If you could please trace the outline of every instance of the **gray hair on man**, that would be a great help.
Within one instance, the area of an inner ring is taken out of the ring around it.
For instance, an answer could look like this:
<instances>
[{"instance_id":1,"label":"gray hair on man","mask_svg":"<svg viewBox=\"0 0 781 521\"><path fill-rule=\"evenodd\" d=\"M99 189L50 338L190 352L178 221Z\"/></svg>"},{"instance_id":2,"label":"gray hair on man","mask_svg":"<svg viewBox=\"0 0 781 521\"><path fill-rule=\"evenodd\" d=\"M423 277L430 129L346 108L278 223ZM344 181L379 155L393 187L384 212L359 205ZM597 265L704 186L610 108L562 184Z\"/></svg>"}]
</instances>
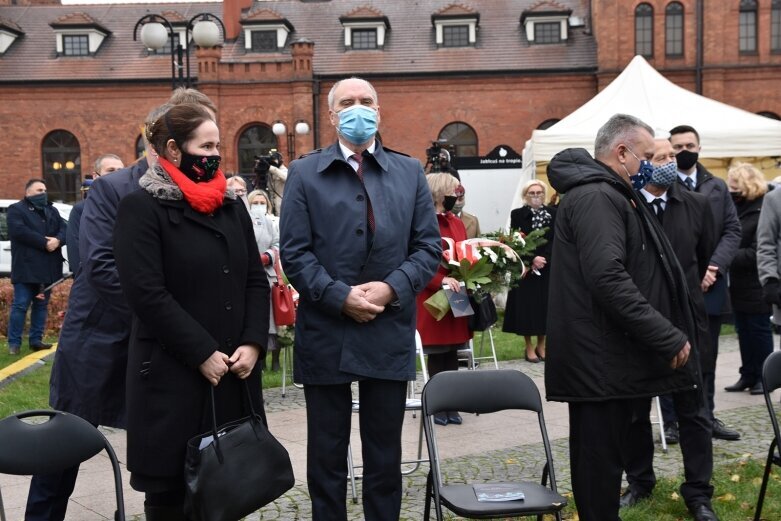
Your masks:
<instances>
[{"instance_id":1,"label":"gray hair on man","mask_svg":"<svg viewBox=\"0 0 781 521\"><path fill-rule=\"evenodd\" d=\"M612 149L620 142L624 142L631 145L635 144L638 127L644 129L653 137L654 133L653 129L647 124L638 118L630 115L618 113L614 115L598 130L595 142L595 152L594 157L598 159L607 157Z\"/></svg>"},{"instance_id":2,"label":"gray hair on man","mask_svg":"<svg viewBox=\"0 0 781 521\"><path fill-rule=\"evenodd\" d=\"M111 153L107 153L102 155L97 158L94 164L94 172L100 173L102 165L103 159L114 159L118 161L122 161L120 157L116 155Z\"/></svg>"},{"instance_id":3,"label":"gray hair on man","mask_svg":"<svg viewBox=\"0 0 781 521\"><path fill-rule=\"evenodd\" d=\"M368 86L372 93L374 100L375 104L378 104L378 96L376 91L372 84L366 80L362 78L356 77L351 77L336 81L330 90L327 98L328 104L329 109L333 110L334 106L334 95L335 91L342 81L349 80L358 80L364 82Z\"/></svg>"}]
</instances>

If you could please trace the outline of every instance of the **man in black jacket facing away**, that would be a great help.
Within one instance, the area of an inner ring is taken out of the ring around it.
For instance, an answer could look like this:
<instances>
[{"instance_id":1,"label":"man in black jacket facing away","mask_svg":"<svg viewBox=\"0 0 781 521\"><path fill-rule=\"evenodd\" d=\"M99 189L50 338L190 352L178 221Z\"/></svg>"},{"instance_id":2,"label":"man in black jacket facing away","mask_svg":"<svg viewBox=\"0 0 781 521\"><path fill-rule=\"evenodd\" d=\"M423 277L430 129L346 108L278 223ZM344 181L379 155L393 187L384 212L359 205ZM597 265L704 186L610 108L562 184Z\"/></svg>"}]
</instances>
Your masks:
<instances>
[{"instance_id":1,"label":"man in black jacket facing away","mask_svg":"<svg viewBox=\"0 0 781 521\"><path fill-rule=\"evenodd\" d=\"M545 379L548 400L569 402L570 452L573 489L581 521L617 521L622 470L622 446L638 401L662 393L695 389L697 378L696 364L687 364L695 329L684 275L655 217L635 191L649 178L654 149L653 130L639 119L617 113L599 130L595 143L595 161L584 149L569 149L556 154L548 168L549 181L557 192L566 194L558 210L552 255L560 260L552 268L549 307L549 346Z\"/></svg>"}]
</instances>

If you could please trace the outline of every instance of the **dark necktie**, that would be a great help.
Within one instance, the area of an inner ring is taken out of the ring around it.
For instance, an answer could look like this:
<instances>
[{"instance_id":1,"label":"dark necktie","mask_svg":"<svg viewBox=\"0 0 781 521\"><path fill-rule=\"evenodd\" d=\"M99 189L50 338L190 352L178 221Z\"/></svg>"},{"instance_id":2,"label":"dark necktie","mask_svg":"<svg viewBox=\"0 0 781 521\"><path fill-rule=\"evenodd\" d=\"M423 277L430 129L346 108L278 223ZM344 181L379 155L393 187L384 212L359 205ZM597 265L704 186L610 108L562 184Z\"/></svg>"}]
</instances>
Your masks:
<instances>
[{"instance_id":1,"label":"dark necktie","mask_svg":"<svg viewBox=\"0 0 781 521\"><path fill-rule=\"evenodd\" d=\"M368 227L373 234L375 230L375 221L372 207L370 199L364 183L363 174L363 165L362 167L363 156L359 154L354 154L350 157L358 163L358 167L356 173L364 189L365 194L367 203L367 213Z\"/></svg>"},{"instance_id":2,"label":"dark necktie","mask_svg":"<svg viewBox=\"0 0 781 521\"><path fill-rule=\"evenodd\" d=\"M660 222L662 222L664 211L663 204L664 202L662 198L655 198L651 203L654 209L656 216Z\"/></svg>"},{"instance_id":3,"label":"dark necktie","mask_svg":"<svg viewBox=\"0 0 781 521\"><path fill-rule=\"evenodd\" d=\"M694 191L694 184L692 179L690 178L692 177L686 177L686 178L684 181L685 186L690 190Z\"/></svg>"}]
</instances>

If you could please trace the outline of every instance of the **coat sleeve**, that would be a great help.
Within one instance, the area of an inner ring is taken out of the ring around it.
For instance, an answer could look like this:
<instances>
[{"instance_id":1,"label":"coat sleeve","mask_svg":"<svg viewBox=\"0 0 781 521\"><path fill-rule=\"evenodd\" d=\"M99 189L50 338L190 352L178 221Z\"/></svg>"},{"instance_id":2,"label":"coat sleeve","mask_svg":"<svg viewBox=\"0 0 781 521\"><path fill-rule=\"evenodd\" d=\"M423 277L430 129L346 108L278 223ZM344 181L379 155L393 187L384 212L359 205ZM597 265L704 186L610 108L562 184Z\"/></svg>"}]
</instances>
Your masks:
<instances>
[{"instance_id":1,"label":"coat sleeve","mask_svg":"<svg viewBox=\"0 0 781 521\"><path fill-rule=\"evenodd\" d=\"M60 247L66 244L67 234L67 222L61 216L58 210L52 206L50 206L50 211L51 209L53 219L57 224L57 233L53 236L58 239L60 243Z\"/></svg>"},{"instance_id":2,"label":"coat sleeve","mask_svg":"<svg viewBox=\"0 0 781 521\"><path fill-rule=\"evenodd\" d=\"M30 228L25 222L22 208L17 205L10 205L7 211L7 220L8 232L10 240L41 251L46 251L46 239L44 235Z\"/></svg>"},{"instance_id":3,"label":"coat sleeve","mask_svg":"<svg viewBox=\"0 0 781 521\"><path fill-rule=\"evenodd\" d=\"M442 254L441 237L431 194L421 166L418 163L416 198L410 233L409 252L405 261L385 278L384 282L390 285L402 305L415 305L414 301L416 294L423 290L437 271Z\"/></svg>"},{"instance_id":4,"label":"coat sleeve","mask_svg":"<svg viewBox=\"0 0 781 521\"><path fill-rule=\"evenodd\" d=\"M79 244L70 246L79 248L79 255L82 265L81 277L86 277L91 288L97 293L104 304L113 307L115 311L125 316L130 315L121 287L115 261L113 245L114 229L120 197L114 187L104 179L98 178L92 185L82 213L82 220L89 225L80 228Z\"/></svg>"},{"instance_id":5,"label":"coat sleeve","mask_svg":"<svg viewBox=\"0 0 781 521\"><path fill-rule=\"evenodd\" d=\"M582 277L592 297L613 322L634 338L642 339L642 343L655 351L665 360L671 360L684 345L687 340L686 336L648 302L634 282L625 265L628 255L639 253L627 251L626 226L619 209L609 195L600 190L582 195L570 208L569 222L578 224L573 228L573 238L577 249Z\"/></svg>"},{"instance_id":6,"label":"coat sleeve","mask_svg":"<svg viewBox=\"0 0 781 521\"><path fill-rule=\"evenodd\" d=\"M700 281L704 277L716 244L716 237L713 220L713 215L709 207L707 200L703 200L700 206L701 232L698 238L696 249L698 268L698 276Z\"/></svg>"},{"instance_id":7,"label":"coat sleeve","mask_svg":"<svg viewBox=\"0 0 781 521\"><path fill-rule=\"evenodd\" d=\"M299 292L300 298L312 303L335 317L340 317L345 300L351 289L346 283L332 278L313 251L314 244L308 202L302 174L297 169L298 164L295 160L289 168L280 223L280 235L281 257L284 272L295 289Z\"/></svg>"},{"instance_id":8,"label":"coat sleeve","mask_svg":"<svg viewBox=\"0 0 781 521\"><path fill-rule=\"evenodd\" d=\"M760 282L763 286L770 279L779 279L778 243L781 238L781 202L772 192L764 199L758 223L757 240L757 264Z\"/></svg>"},{"instance_id":9,"label":"coat sleeve","mask_svg":"<svg viewBox=\"0 0 781 521\"><path fill-rule=\"evenodd\" d=\"M718 238L716 247L710 261L712 265L718 266L720 275L724 275L728 268L731 264L740 244L741 238L741 227L735 206L730 197L728 192L725 188L721 202L723 227L721 237Z\"/></svg>"},{"instance_id":10,"label":"coat sleeve","mask_svg":"<svg viewBox=\"0 0 781 521\"><path fill-rule=\"evenodd\" d=\"M120 202L117 214L114 238L114 251L119 279L128 303L137 317L168 351L191 368L198 368L220 345L199 322L186 312L166 288L163 267L161 228L157 215L150 206L149 201L139 197L126 197Z\"/></svg>"},{"instance_id":11,"label":"coat sleeve","mask_svg":"<svg viewBox=\"0 0 781 521\"><path fill-rule=\"evenodd\" d=\"M68 245L67 254L70 271L76 273L80 264L79 247L79 243L78 239L80 232L80 223L83 212L83 205L76 205L71 212L66 230L66 244Z\"/></svg>"},{"instance_id":12,"label":"coat sleeve","mask_svg":"<svg viewBox=\"0 0 781 521\"><path fill-rule=\"evenodd\" d=\"M737 272L751 272L756 265L756 233L754 233L752 237L747 237L741 241L741 246L737 249L730 268L733 269ZM748 233L750 232L749 225L745 217L743 222L749 226L742 227L742 233ZM749 215L747 219L751 219Z\"/></svg>"}]
</instances>

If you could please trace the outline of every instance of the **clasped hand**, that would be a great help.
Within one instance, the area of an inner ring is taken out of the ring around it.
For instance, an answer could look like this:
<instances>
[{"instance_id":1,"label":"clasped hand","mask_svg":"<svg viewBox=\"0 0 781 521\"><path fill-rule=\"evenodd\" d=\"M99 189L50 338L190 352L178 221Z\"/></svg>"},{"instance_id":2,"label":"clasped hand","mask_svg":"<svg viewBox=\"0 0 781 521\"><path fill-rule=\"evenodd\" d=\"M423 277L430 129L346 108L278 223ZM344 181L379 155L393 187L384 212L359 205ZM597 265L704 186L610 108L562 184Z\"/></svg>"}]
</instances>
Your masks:
<instances>
[{"instance_id":1,"label":"clasped hand","mask_svg":"<svg viewBox=\"0 0 781 521\"><path fill-rule=\"evenodd\" d=\"M690 343L687 341L670 363L670 368L677 369L683 367L687 362L690 354L691 348Z\"/></svg>"},{"instance_id":2,"label":"clasped hand","mask_svg":"<svg viewBox=\"0 0 781 521\"><path fill-rule=\"evenodd\" d=\"M385 306L395 298L395 294L392 288L387 283L378 281L373 281L352 287L343 305L342 311L348 316L357 322L364 323L373 320L380 313L384 311Z\"/></svg>"},{"instance_id":3,"label":"clasped hand","mask_svg":"<svg viewBox=\"0 0 781 521\"><path fill-rule=\"evenodd\" d=\"M210 357L199 366L199 370L208 381L214 386L218 385L222 377L230 371L237 375L241 379L245 379L250 375L259 357L260 349L253 345L240 345L231 357L217 349Z\"/></svg>"}]
</instances>

